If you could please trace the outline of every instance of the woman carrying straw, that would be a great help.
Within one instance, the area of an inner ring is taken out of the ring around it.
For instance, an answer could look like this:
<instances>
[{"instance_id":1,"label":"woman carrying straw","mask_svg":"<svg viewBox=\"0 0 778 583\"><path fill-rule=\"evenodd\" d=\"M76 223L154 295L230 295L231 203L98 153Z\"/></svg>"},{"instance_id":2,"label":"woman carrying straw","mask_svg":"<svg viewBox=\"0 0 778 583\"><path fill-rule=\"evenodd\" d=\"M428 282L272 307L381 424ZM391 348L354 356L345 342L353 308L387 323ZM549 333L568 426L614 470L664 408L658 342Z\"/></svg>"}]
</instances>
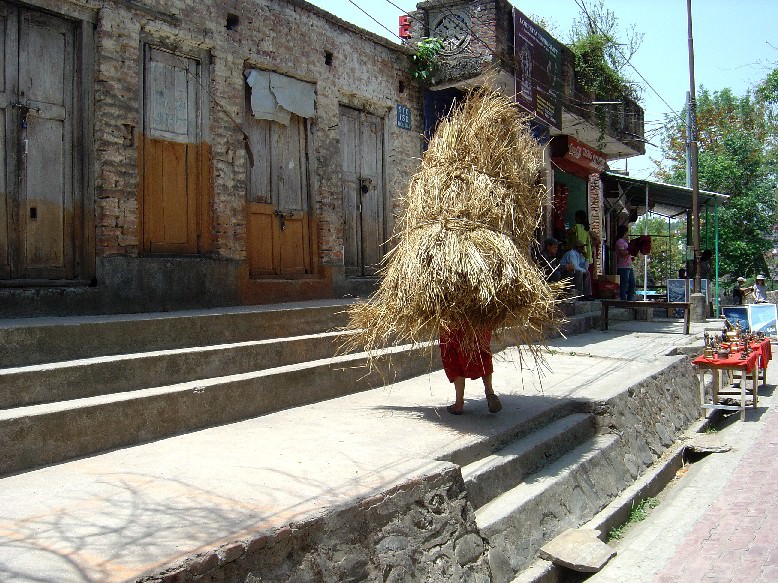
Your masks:
<instances>
[{"instance_id":1,"label":"woman carrying straw","mask_svg":"<svg viewBox=\"0 0 778 583\"><path fill-rule=\"evenodd\" d=\"M490 345L491 339L491 331L487 330L479 335L476 351L463 345L463 335L461 331L453 331L441 334L440 343L441 357L444 370L450 382L454 384L455 392L455 402L447 407L448 412L454 415L462 415L464 408L464 396L466 377L474 380L482 377L488 408L491 413L498 413L502 408L501 402L493 390L492 383L493 365Z\"/></svg>"}]
</instances>

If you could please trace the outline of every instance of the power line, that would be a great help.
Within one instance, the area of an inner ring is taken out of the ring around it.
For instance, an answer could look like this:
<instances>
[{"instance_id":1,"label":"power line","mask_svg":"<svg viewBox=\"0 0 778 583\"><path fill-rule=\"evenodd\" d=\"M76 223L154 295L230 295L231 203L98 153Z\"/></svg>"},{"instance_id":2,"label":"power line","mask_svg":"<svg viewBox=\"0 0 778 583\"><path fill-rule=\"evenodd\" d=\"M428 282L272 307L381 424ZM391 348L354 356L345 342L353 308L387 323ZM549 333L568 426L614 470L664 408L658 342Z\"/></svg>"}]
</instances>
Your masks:
<instances>
[{"instance_id":1,"label":"power line","mask_svg":"<svg viewBox=\"0 0 778 583\"><path fill-rule=\"evenodd\" d=\"M641 79L659 98L670 110L678 118L685 122L679 113L674 110L673 108L664 98L625 56L619 48L618 44L613 43L613 47L619 54L627 65L629 65ZM599 31L600 34L607 36L600 27L594 20L589 13L584 3L584 0L573 0L583 12L592 26Z\"/></svg>"},{"instance_id":2,"label":"power line","mask_svg":"<svg viewBox=\"0 0 778 583\"><path fill-rule=\"evenodd\" d=\"M348 0L350 4L351 4L382 28L388 32L402 41L403 39L396 33L387 28L384 24L379 21L373 16L362 8L355 2L352 0Z\"/></svg>"}]
</instances>

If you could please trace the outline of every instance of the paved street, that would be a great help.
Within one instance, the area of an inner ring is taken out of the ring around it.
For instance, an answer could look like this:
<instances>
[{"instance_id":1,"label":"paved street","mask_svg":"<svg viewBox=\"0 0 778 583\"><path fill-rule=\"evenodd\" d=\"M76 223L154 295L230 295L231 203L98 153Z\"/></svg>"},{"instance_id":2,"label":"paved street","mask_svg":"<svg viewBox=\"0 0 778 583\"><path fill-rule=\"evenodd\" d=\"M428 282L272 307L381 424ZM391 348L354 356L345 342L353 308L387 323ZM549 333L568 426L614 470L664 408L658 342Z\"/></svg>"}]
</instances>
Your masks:
<instances>
[{"instance_id":1,"label":"paved street","mask_svg":"<svg viewBox=\"0 0 778 583\"><path fill-rule=\"evenodd\" d=\"M598 574L588 580L593 583L625 582L636 583L773 583L778 581L778 509L775 503L778 492L778 413L773 409L775 384L760 390L759 408L748 411L745 422L740 422L736 412L719 427L717 437L732 448L729 452L708 454L682 470L673 484L660 497L660 503L645 520L629 529L624 539L616 544L618 555Z\"/></svg>"}]
</instances>

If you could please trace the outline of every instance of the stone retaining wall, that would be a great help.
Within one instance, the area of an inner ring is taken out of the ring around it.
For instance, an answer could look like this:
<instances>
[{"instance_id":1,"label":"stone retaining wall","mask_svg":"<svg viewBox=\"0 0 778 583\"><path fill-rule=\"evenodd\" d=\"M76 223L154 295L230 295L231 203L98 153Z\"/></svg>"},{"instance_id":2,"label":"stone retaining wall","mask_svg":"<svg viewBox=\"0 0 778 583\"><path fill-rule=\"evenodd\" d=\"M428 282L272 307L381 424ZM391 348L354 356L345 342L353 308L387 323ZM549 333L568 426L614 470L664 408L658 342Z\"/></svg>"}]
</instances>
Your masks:
<instances>
[{"instance_id":1,"label":"stone retaining wall","mask_svg":"<svg viewBox=\"0 0 778 583\"><path fill-rule=\"evenodd\" d=\"M538 548L562 529L583 524L603 508L650 466L700 415L698 385L687 355L672 357L666 366L650 376L599 400L581 400L581 408L595 414L601 439L607 434L617 438L574 473L572 479L556 487L552 497L558 500L555 509L544 503L520 520L528 526L522 541L515 541L502 569L487 557L495 551L477 527L474 514L458 465L433 461L432 470L374 495L305 522L292 524L273 533L264 533L194 556L162 573L141 579L144 583L227 582L263 582L292 583L357 581L394 582L503 581L534 561Z\"/></svg>"},{"instance_id":2,"label":"stone retaining wall","mask_svg":"<svg viewBox=\"0 0 778 583\"><path fill-rule=\"evenodd\" d=\"M206 553L192 557L160 574L139 579L145 583L230 582L260 583L336 583L354 581L393 583L420 581L431 583L458 581L485 583L491 580L486 555L486 545L477 528L473 509L469 502L459 467L441 461L426 476L416 477L354 504L305 522L292 524L279 530L225 545Z\"/></svg>"}]
</instances>

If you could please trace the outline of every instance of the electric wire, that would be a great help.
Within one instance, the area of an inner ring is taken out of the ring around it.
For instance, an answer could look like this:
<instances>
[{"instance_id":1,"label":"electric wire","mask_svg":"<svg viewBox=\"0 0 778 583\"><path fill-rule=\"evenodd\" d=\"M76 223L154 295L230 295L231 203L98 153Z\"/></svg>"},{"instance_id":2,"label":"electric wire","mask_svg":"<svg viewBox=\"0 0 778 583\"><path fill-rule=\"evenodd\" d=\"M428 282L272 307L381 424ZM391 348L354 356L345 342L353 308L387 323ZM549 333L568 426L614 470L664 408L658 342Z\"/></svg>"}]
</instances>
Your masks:
<instances>
[{"instance_id":1,"label":"electric wire","mask_svg":"<svg viewBox=\"0 0 778 583\"><path fill-rule=\"evenodd\" d=\"M624 60L624 61L657 96L670 110L678 118L685 122L681 116L664 98L625 56L621 51L616 43L613 44L614 48ZM585 5L584 0L574 0L576 4L583 12L592 26L599 31L602 35L607 36L593 19L589 13Z\"/></svg>"}]
</instances>

